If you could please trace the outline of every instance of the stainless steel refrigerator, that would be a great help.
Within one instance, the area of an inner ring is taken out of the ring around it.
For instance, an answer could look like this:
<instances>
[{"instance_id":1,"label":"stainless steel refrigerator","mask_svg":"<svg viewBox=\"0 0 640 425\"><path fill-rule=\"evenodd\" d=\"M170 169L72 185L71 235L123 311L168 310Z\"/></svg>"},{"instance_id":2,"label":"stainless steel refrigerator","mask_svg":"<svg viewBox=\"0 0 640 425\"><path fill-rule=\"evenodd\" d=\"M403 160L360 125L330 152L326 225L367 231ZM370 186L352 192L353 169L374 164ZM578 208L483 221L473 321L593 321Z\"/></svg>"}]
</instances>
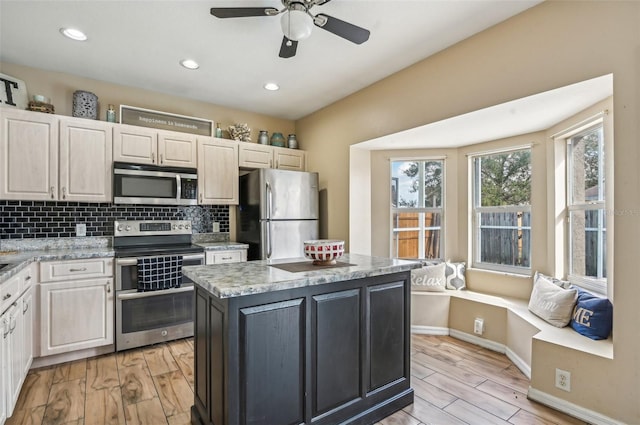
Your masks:
<instances>
[{"instance_id":1,"label":"stainless steel refrigerator","mask_svg":"<svg viewBox=\"0 0 640 425\"><path fill-rule=\"evenodd\" d=\"M240 177L240 198L237 216L237 241L249 244L248 260L295 258L304 256L303 244L304 240L317 239L319 230L318 217L318 174L314 173L271 169L258 169Z\"/></svg>"}]
</instances>

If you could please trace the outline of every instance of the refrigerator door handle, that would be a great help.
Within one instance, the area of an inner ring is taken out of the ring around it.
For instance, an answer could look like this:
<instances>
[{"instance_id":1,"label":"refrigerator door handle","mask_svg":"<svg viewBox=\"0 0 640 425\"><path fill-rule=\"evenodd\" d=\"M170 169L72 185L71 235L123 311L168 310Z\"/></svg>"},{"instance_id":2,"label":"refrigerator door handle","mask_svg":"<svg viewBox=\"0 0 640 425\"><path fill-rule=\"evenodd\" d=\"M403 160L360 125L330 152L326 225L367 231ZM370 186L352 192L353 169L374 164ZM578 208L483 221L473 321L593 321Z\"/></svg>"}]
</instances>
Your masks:
<instances>
[{"instance_id":1,"label":"refrigerator door handle","mask_svg":"<svg viewBox=\"0 0 640 425\"><path fill-rule=\"evenodd\" d=\"M267 220L267 233L266 237L267 241L267 254L266 258L270 259L272 255L272 238L271 223L272 201L273 203L272 195L271 184L267 181L265 187L266 185L266 206L267 212L266 216Z\"/></svg>"}]
</instances>

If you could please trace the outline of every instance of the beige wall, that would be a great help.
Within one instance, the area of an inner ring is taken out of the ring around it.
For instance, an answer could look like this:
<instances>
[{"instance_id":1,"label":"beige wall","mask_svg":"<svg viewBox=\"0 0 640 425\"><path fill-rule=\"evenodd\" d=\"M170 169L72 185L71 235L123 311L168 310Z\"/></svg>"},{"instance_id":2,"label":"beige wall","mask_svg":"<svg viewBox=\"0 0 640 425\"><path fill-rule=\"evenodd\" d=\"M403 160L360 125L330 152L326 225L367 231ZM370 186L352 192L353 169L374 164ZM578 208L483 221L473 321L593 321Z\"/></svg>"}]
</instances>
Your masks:
<instances>
[{"instance_id":1,"label":"beige wall","mask_svg":"<svg viewBox=\"0 0 640 425\"><path fill-rule=\"evenodd\" d=\"M0 62L0 71L24 81L27 87L30 100L35 93L51 98L56 114L70 116L72 115L73 92L77 90L86 90L98 95L99 113L98 119L104 121L108 104L114 104L119 113L119 105L128 105L177 114L208 119L221 124L221 128L225 129L232 123L247 123L252 131L252 141L256 142L259 129L266 129L271 133L278 130L284 134L294 133L295 125L293 121L268 116L229 108L209 103L182 98L160 93L80 77L7 63Z\"/></svg>"},{"instance_id":2,"label":"beige wall","mask_svg":"<svg viewBox=\"0 0 640 425\"><path fill-rule=\"evenodd\" d=\"M558 350L554 358L546 358L534 365L532 382L537 389L626 423L640 423L640 344L637 331L637 303L640 297L636 266L638 259L637 241L640 237L640 177L637 118L640 114L639 96L640 60L640 37L637 24L640 20L640 1L547 1L535 7L309 116L296 122L296 130L309 153L309 167L320 173L322 187L326 189L328 209L327 233L329 237L349 239L349 184L349 146L357 143L610 73L614 74L615 183L615 210L630 212L615 216L614 243L615 301L614 324L614 360L601 361L589 355ZM572 386L572 392L564 395L554 389L554 367L564 367L584 385ZM552 270L556 265L551 263L544 244L536 244L536 268ZM458 238L461 247L467 247L467 211L459 207ZM610 383L615 382L616 392L603 392L597 383L587 384L594 369ZM536 218L536 223L545 225L548 218L544 213ZM461 190L458 195L459 204L464 205L466 194ZM546 176L539 176L539 184L546 186ZM547 154L542 143L540 150L543 159ZM377 207L372 193L372 209ZM546 202L546 197L533 202ZM545 192L536 190L538 197Z\"/></svg>"}]
</instances>

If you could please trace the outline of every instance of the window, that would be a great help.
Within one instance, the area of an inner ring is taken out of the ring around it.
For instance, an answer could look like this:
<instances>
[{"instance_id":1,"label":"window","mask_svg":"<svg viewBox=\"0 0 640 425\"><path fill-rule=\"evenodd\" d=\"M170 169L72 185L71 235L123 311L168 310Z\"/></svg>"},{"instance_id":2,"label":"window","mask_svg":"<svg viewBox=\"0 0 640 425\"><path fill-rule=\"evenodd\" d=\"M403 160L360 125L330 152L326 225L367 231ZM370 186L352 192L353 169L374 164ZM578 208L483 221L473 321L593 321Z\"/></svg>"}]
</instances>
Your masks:
<instances>
[{"instance_id":1,"label":"window","mask_svg":"<svg viewBox=\"0 0 640 425\"><path fill-rule=\"evenodd\" d=\"M423 161L391 161L391 204L392 214L391 256L395 258L442 259L443 181L444 160L425 160Z\"/></svg>"},{"instance_id":2,"label":"window","mask_svg":"<svg viewBox=\"0 0 640 425\"><path fill-rule=\"evenodd\" d=\"M530 268L531 237L531 149L524 149L473 157L473 267L520 273Z\"/></svg>"},{"instance_id":3,"label":"window","mask_svg":"<svg viewBox=\"0 0 640 425\"><path fill-rule=\"evenodd\" d=\"M567 203L568 255L569 279L575 282L598 286L606 285L606 231L604 140L602 122L566 139L567 143Z\"/></svg>"}]
</instances>

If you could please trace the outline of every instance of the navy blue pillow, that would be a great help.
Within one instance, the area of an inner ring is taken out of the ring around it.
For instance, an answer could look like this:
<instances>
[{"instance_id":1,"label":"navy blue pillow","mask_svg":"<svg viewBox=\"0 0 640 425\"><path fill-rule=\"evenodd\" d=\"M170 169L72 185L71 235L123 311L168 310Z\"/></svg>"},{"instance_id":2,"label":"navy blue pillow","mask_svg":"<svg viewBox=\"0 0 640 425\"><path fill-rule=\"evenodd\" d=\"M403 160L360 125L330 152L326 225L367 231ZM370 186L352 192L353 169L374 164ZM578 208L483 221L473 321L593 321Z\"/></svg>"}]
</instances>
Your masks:
<instances>
[{"instance_id":1,"label":"navy blue pillow","mask_svg":"<svg viewBox=\"0 0 640 425\"><path fill-rule=\"evenodd\" d=\"M578 299L572 315L571 326L574 330L583 335L595 340L607 339L611 333L612 327L613 306L608 299L599 297L574 286L578 291Z\"/></svg>"}]
</instances>

